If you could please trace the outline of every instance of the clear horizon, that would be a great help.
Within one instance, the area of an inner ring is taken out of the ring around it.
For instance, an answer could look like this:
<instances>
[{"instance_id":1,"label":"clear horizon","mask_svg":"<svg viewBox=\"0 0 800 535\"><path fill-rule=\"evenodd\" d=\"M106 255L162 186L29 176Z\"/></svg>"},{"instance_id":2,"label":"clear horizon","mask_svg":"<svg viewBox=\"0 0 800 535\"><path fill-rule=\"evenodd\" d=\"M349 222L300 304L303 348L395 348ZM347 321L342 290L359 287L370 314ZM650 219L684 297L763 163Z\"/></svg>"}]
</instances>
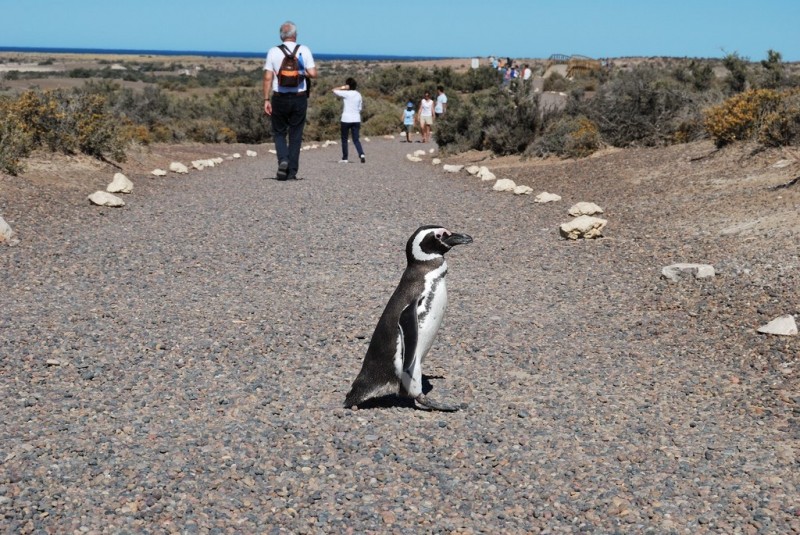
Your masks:
<instances>
[{"instance_id":1,"label":"clear horizon","mask_svg":"<svg viewBox=\"0 0 800 535\"><path fill-rule=\"evenodd\" d=\"M0 0L5 23L0 45L8 47L237 52L259 53L276 44L280 24L287 19L297 23L299 40L319 53L335 55L454 57L479 57L546 58L555 53L601 57L681 57L720 58L732 52L754 61L766 58L768 49L779 52L785 61L800 61L800 41L795 22L800 19L800 3L795 0L767 0L756 6L744 0L718 1L676 1L660 4L629 0L607 1L576 0L566 5L552 1L500 0L489 5L475 0L435 4L414 0L398 5L356 0L343 4L310 0L296 9L258 4L249 0L228 0L225 4L208 0L137 1L77 0L69 3L58 0Z\"/></svg>"}]
</instances>

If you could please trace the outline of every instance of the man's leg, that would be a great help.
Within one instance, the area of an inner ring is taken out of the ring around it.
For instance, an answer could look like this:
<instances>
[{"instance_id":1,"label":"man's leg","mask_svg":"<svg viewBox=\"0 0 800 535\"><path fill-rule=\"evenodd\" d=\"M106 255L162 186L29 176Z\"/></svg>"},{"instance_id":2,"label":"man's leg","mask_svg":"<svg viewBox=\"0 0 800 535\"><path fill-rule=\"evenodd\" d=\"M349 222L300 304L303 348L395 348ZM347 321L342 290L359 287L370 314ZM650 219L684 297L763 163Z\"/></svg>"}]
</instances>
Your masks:
<instances>
[{"instance_id":1,"label":"man's leg","mask_svg":"<svg viewBox=\"0 0 800 535\"><path fill-rule=\"evenodd\" d=\"M303 131L305 126L308 98L303 96L298 97L290 97L292 104L292 110L288 120L289 126L289 137L288 158L289 162L288 175L291 178L296 178L299 168L299 163L300 151L302 144Z\"/></svg>"},{"instance_id":2,"label":"man's leg","mask_svg":"<svg viewBox=\"0 0 800 535\"><path fill-rule=\"evenodd\" d=\"M289 158L289 150L286 139L289 128L289 118L291 110L287 102L288 98L277 96L273 96L272 102L273 112L271 116L273 140L275 144L275 148L279 165L279 174L283 171L284 176L277 176L281 179L285 178L285 174L286 170L281 170L280 162L288 162Z\"/></svg>"}]
</instances>

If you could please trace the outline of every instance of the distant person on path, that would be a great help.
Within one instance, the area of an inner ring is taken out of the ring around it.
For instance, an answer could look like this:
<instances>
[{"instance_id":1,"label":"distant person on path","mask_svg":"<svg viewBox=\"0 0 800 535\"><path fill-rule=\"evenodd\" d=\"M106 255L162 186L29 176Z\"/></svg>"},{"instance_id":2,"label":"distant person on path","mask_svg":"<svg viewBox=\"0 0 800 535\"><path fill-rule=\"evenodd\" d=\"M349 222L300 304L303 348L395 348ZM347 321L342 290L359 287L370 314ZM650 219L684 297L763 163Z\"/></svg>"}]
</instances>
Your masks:
<instances>
[{"instance_id":1,"label":"distant person on path","mask_svg":"<svg viewBox=\"0 0 800 535\"><path fill-rule=\"evenodd\" d=\"M426 91L423 98L420 103L419 114L419 122L422 133L422 142L425 143L430 142L431 138L431 132L434 120L434 101L431 99L430 92Z\"/></svg>"},{"instance_id":2,"label":"distant person on path","mask_svg":"<svg viewBox=\"0 0 800 535\"><path fill-rule=\"evenodd\" d=\"M406 142L411 142L410 135L415 125L415 120L416 114L413 102L409 101L403 113L402 119L406 136Z\"/></svg>"},{"instance_id":3,"label":"distant person on path","mask_svg":"<svg viewBox=\"0 0 800 535\"><path fill-rule=\"evenodd\" d=\"M340 123L341 129L342 157L341 163L348 163L348 140L351 131L354 146L358 152L362 164L366 162L365 155L360 142L359 136L361 121L360 114L363 102L362 95L356 90L357 86L357 82L352 78L347 78L345 85L332 89L334 94L343 99L343 110Z\"/></svg>"},{"instance_id":4,"label":"distant person on path","mask_svg":"<svg viewBox=\"0 0 800 535\"><path fill-rule=\"evenodd\" d=\"M264 102L264 111L271 119L273 137L277 154L278 168L276 176L278 180L298 179L299 157L308 104L308 94L310 83L307 78L317 78L317 71L312 53L306 45L296 45L297 29L294 23L287 21L280 26L281 45L270 48L265 61L263 82ZM298 73L292 73L283 59L293 55L297 60Z\"/></svg>"},{"instance_id":5,"label":"distant person on path","mask_svg":"<svg viewBox=\"0 0 800 535\"><path fill-rule=\"evenodd\" d=\"M532 75L532 71L529 66L528 64L524 64L523 67L522 71L523 75L522 74L523 81L526 81L530 79Z\"/></svg>"},{"instance_id":6,"label":"distant person on path","mask_svg":"<svg viewBox=\"0 0 800 535\"><path fill-rule=\"evenodd\" d=\"M446 113L448 99L444 91L444 87L441 85L437 85L437 91L438 93L434 110L436 118L438 119Z\"/></svg>"}]
</instances>

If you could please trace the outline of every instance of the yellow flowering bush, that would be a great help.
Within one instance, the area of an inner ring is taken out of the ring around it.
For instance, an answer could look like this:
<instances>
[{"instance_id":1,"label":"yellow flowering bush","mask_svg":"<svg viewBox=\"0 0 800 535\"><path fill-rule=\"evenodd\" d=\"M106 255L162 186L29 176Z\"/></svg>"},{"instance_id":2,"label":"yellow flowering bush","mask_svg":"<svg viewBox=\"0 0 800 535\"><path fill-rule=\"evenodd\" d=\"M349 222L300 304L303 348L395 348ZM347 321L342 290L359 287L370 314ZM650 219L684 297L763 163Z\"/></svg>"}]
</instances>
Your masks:
<instances>
[{"instance_id":1,"label":"yellow flowering bush","mask_svg":"<svg viewBox=\"0 0 800 535\"><path fill-rule=\"evenodd\" d=\"M765 118L776 111L783 97L780 92L770 89L755 89L738 94L711 108L706 111L704 121L705 128L718 147L726 145L735 141L742 141L755 139L764 124Z\"/></svg>"}]
</instances>

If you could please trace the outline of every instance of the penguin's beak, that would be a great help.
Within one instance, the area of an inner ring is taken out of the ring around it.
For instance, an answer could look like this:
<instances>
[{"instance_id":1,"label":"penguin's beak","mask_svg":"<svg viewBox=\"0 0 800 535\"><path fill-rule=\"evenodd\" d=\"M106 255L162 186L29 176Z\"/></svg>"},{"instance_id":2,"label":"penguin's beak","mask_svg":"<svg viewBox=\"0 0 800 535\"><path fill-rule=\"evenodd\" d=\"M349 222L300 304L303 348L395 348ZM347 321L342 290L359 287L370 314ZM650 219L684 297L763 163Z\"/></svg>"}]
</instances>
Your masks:
<instances>
[{"instance_id":1,"label":"penguin's beak","mask_svg":"<svg viewBox=\"0 0 800 535\"><path fill-rule=\"evenodd\" d=\"M441 241L450 247L462 244L468 244L472 242L473 238L466 234L461 234L453 233L448 236Z\"/></svg>"}]
</instances>

